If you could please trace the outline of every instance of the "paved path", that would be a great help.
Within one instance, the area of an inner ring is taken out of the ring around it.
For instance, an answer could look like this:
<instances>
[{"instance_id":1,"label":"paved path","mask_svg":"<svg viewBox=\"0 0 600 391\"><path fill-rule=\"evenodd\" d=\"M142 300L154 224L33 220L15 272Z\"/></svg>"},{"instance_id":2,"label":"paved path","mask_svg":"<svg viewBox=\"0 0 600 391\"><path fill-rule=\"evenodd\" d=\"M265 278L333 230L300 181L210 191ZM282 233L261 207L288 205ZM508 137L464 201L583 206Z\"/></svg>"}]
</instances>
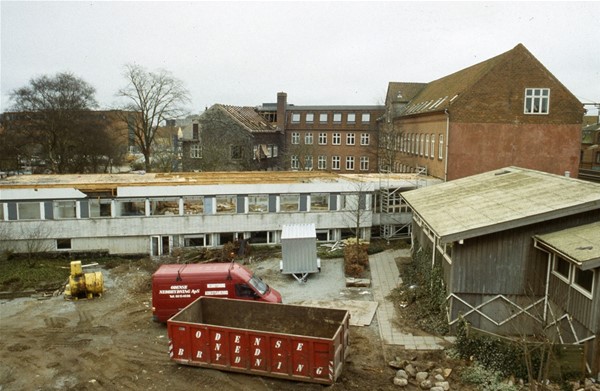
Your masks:
<instances>
[{"instance_id":1,"label":"paved path","mask_svg":"<svg viewBox=\"0 0 600 391\"><path fill-rule=\"evenodd\" d=\"M398 257L410 257L410 249L402 249L400 250L388 251L372 255L369 258L373 292L374 298L379 304L378 308L376 313L381 337L385 344L394 345L403 345L405 349L414 350L435 350L444 349L443 345L448 343L442 338L433 336L415 336L408 332L404 332L394 323L395 313L393 303L386 299L391 290L397 287L402 281L395 260Z\"/></svg>"}]
</instances>

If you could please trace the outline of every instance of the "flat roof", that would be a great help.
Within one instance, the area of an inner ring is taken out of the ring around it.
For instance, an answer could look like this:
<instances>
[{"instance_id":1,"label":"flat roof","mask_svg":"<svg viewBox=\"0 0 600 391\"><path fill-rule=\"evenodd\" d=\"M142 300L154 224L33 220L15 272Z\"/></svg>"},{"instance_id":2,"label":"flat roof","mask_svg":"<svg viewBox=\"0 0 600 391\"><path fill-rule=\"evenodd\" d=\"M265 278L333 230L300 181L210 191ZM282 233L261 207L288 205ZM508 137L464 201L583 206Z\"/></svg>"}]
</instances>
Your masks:
<instances>
[{"instance_id":1,"label":"flat roof","mask_svg":"<svg viewBox=\"0 0 600 391\"><path fill-rule=\"evenodd\" d=\"M533 236L540 242L555 252L579 265L584 270L592 269L600 266L600 221L550 233Z\"/></svg>"},{"instance_id":2,"label":"flat roof","mask_svg":"<svg viewBox=\"0 0 600 391\"><path fill-rule=\"evenodd\" d=\"M501 231L600 208L600 184L518 167L507 167L500 169L402 193L403 197L413 210L415 217L420 219L445 243Z\"/></svg>"},{"instance_id":3,"label":"flat roof","mask_svg":"<svg viewBox=\"0 0 600 391\"><path fill-rule=\"evenodd\" d=\"M122 174L74 174L52 175L23 175L11 176L0 180L0 191L18 189L36 189L73 188L90 191L99 190L106 190L129 187L160 186L190 186L249 185L261 184L265 185L284 184L315 184L338 183L382 183L387 187L402 186L424 180L427 184L441 182L436 178L420 176L413 174L392 173L388 174L341 174L319 171L228 171L226 172L195 172L153 173L137 172Z\"/></svg>"}]
</instances>

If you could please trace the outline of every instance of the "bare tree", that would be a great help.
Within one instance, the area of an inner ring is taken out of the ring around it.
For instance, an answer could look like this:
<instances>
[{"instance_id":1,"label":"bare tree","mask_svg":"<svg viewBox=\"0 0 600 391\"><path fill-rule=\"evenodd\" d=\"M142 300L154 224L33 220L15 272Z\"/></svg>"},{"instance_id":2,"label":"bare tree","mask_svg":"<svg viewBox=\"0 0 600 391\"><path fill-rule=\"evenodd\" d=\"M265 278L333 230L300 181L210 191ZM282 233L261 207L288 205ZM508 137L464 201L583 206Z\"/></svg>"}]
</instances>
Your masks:
<instances>
[{"instance_id":1,"label":"bare tree","mask_svg":"<svg viewBox=\"0 0 600 391\"><path fill-rule=\"evenodd\" d=\"M151 172L151 158L158 128L165 120L176 118L185 114L184 106L190 102L189 93L180 80L173 77L170 72L163 70L151 72L138 65L125 65L124 77L127 81L127 86L119 90L117 95L121 97L126 98L127 102L123 108L127 111L132 111L139 114L131 117L133 121L132 125L134 142L144 156L145 170Z\"/></svg>"},{"instance_id":2,"label":"bare tree","mask_svg":"<svg viewBox=\"0 0 600 391\"><path fill-rule=\"evenodd\" d=\"M45 75L30 80L29 85L11 91L10 98L14 102L11 108L15 112L3 114L3 124L5 137L12 140L12 151L19 155L11 161L26 161L37 158L46 163L48 170L54 173L90 172L89 160L108 155L107 151L114 147L106 135L107 122L99 120L92 110L97 106L94 87L70 73L60 73L54 76Z\"/></svg>"}]
</instances>

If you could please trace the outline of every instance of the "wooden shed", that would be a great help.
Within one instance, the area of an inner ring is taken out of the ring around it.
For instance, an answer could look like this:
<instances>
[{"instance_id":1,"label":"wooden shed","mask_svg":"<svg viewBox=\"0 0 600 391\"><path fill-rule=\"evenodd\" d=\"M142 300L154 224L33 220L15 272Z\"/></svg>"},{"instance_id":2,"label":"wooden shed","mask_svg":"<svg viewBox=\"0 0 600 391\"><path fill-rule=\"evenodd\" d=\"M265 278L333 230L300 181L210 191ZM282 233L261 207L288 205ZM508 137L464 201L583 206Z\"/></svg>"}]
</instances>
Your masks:
<instances>
[{"instance_id":1,"label":"wooden shed","mask_svg":"<svg viewBox=\"0 0 600 391\"><path fill-rule=\"evenodd\" d=\"M565 343L581 343L587 345L589 369L595 373L600 372L598 340L600 336L600 264L594 255L600 247L600 235L595 234L600 217L600 185L567 177L514 167L505 168L403 193L403 197L413 211L413 238L416 250L427 249L431 251L431 264L442 267L447 298L448 319L451 326L462 316L474 326L484 330L506 335L533 333L544 324L553 324L556 332L562 335ZM565 255L566 247L574 244L582 248L592 248ZM573 327L574 332L567 338L560 328ZM568 319L572 319L572 325L564 322Z\"/></svg>"}]
</instances>

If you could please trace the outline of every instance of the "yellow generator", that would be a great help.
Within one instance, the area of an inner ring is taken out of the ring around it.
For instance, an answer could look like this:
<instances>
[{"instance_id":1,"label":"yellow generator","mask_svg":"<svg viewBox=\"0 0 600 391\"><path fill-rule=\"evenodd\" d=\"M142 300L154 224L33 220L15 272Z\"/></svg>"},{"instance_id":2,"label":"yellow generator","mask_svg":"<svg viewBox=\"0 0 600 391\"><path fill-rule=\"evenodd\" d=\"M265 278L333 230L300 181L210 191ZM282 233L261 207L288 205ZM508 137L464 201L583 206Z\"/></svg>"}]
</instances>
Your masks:
<instances>
[{"instance_id":1,"label":"yellow generator","mask_svg":"<svg viewBox=\"0 0 600 391\"><path fill-rule=\"evenodd\" d=\"M101 272L97 272L83 273L83 269L81 261L71 261L70 266L71 274L70 274L68 283L66 285L64 294L66 299L73 299L86 298L90 299L96 296L101 296L103 292L103 276Z\"/></svg>"}]
</instances>

